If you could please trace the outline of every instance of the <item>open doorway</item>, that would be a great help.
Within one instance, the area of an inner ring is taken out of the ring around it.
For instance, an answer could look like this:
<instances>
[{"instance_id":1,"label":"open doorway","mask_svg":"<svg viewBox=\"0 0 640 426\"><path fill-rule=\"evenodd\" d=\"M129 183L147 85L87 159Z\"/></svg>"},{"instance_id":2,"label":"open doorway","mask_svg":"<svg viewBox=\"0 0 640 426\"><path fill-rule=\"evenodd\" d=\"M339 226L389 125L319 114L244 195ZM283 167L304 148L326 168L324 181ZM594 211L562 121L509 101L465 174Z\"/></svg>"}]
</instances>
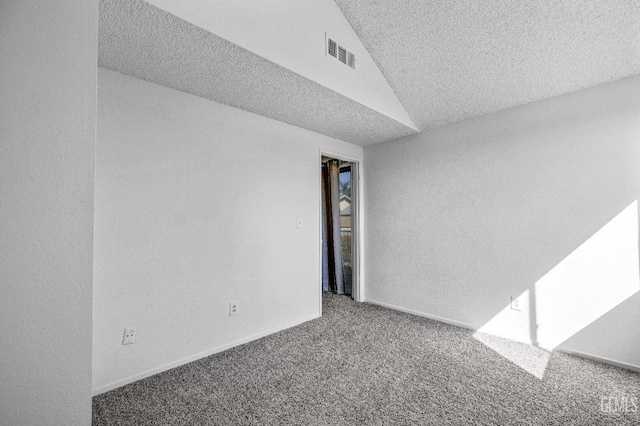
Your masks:
<instances>
[{"instance_id":1,"label":"open doorway","mask_svg":"<svg viewBox=\"0 0 640 426\"><path fill-rule=\"evenodd\" d=\"M357 227L357 192L358 182L357 163L327 156L322 156L321 191L322 204L321 208L322 222L321 236L322 248L322 291L349 296L355 300L359 300L358 296Z\"/></svg>"}]
</instances>

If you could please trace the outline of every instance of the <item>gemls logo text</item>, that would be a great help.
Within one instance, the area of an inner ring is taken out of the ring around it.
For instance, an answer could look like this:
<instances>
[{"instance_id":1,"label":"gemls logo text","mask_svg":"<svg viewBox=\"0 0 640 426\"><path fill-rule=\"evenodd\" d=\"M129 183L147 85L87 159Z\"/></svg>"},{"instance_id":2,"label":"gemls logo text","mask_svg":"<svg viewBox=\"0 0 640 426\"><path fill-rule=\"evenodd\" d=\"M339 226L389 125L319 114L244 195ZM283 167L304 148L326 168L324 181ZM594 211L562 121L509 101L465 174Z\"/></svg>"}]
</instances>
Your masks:
<instances>
[{"instance_id":1,"label":"gemls logo text","mask_svg":"<svg viewBox=\"0 0 640 426\"><path fill-rule=\"evenodd\" d=\"M636 413L638 410L638 400L636 397L624 396L610 396L606 397L601 397L600 402L600 411L606 413Z\"/></svg>"}]
</instances>

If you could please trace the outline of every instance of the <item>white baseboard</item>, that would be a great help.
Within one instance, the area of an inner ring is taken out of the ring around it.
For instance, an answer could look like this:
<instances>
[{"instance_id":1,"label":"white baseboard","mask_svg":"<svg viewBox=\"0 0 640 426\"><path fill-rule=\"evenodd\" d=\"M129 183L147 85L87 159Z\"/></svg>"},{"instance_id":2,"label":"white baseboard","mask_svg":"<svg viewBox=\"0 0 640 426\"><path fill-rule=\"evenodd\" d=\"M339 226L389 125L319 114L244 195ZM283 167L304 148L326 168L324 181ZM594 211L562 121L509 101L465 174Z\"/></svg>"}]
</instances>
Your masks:
<instances>
[{"instance_id":1,"label":"white baseboard","mask_svg":"<svg viewBox=\"0 0 640 426\"><path fill-rule=\"evenodd\" d=\"M591 360L605 364L611 365L619 368L626 369L640 373L640 366L638 366L618 361L589 354L562 348L563 347L558 347L553 350L564 353Z\"/></svg>"},{"instance_id":2,"label":"white baseboard","mask_svg":"<svg viewBox=\"0 0 640 426\"><path fill-rule=\"evenodd\" d=\"M311 320L319 318L320 314L316 314L262 332L218 346L214 348L164 365L111 383L92 390L92 396L95 396L143 379L154 375L186 364L243 344L250 342L275 333L301 324Z\"/></svg>"},{"instance_id":3,"label":"white baseboard","mask_svg":"<svg viewBox=\"0 0 640 426\"><path fill-rule=\"evenodd\" d=\"M455 321L450 319L429 314L415 310L371 299L366 299L365 302L389 308L395 310L411 314L418 316L423 317L460 327L477 331L474 327L468 324L460 322Z\"/></svg>"},{"instance_id":4,"label":"white baseboard","mask_svg":"<svg viewBox=\"0 0 640 426\"><path fill-rule=\"evenodd\" d=\"M490 333L485 333L534 346L550 351L555 351L568 354L625 369L640 373L640 366L626 363L611 359L580 352L560 347L550 348L542 342L538 342L530 340L502 334ZM367 298L366 302L399 311L445 323L477 332L478 328L471 325L446 318L391 304Z\"/></svg>"}]
</instances>

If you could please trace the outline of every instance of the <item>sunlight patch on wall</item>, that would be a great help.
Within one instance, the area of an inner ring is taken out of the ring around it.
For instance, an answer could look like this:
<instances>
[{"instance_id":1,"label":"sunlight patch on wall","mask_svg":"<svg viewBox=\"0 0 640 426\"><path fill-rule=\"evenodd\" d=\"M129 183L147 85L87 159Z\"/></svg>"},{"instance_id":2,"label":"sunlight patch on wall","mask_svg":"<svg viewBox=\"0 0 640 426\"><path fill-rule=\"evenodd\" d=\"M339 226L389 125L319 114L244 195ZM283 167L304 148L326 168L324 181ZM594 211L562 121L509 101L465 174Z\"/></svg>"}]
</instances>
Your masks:
<instances>
[{"instance_id":1,"label":"sunlight patch on wall","mask_svg":"<svg viewBox=\"0 0 640 426\"><path fill-rule=\"evenodd\" d=\"M541 346L552 349L556 347L640 290L640 283L638 237L638 209L637 200L626 208L544 276L535 283L535 317L537 324L537 340Z\"/></svg>"},{"instance_id":2,"label":"sunlight patch on wall","mask_svg":"<svg viewBox=\"0 0 640 426\"><path fill-rule=\"evenodd\" d=\"M551 355L548 351L531 345L535 340L535 336L531 335L532 326L531 305L533 301L528 288L517 297L519 305L517 310L512 308L511 304L507 305L476 332L473 337L509 361L535 377L542 380Z\"/></svg>"},{"instance_id":3,"label":"sunlight patch on wall","mask_svg":"<svg viewBox=\"0 0 640 426\"><path fill-rule=\"evenodd\" d=\"M530 308L531 302L528 288L517 297L519 304L518 310L512 308L511 304L508 304L479 329L479 332L501 336L517 341L528 342L534 340L530 334L531 329L530 316Z\"/></svg>"},{"instance_id":4,"label":"sunlight patch on wall","mask_svg":"<svg viewBox=\"0 0 640 426\"><path fill-rule=\"evenodd\" d=\"M552 350L610 311L640 290L640 254L638 242L638 204L637 199L599 230L547 273L530 288L521 293L517 298L519 303L516 309L509 303L473 334L475 338L511 362L538 378L542 379ZM508 341L495 336L501 336L512 340ZM529 343L537 346L526 345L517 342Z\"/></svg>"}]
</instances>

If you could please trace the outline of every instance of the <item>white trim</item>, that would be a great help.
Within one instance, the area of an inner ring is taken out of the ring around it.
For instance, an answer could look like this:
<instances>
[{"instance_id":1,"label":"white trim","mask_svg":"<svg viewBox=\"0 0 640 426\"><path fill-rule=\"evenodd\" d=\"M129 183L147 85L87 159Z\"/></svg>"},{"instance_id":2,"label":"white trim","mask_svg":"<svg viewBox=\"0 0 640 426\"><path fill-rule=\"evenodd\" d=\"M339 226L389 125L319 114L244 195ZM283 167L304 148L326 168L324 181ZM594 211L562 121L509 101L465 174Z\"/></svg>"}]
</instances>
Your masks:
<instances>
[{"instance_id":1,"label":"white trim","mask_svg":"<svg viewBox=\"0 0 640 426\"><path fill-rule=\"evenodd\" d=\"M319 318L319 313L306 317L250 336L221 345L211 349L153 369L111 383L92 390L92 396L95 396L154 375L189 363L243 344L250 342L275 333L301 324Z\"/></svg>"},{"instance_id":2,"label":"white trim","mask_svg":"<svg viewBox=\"0 0 640 426\"><path fill-rule=\"evenodd\" d=\"M503 334L489 333L485 333L510 340L527 344L547 350L560 352L606 364L640 373L640 366L626 363L611 359L571 350L560 347L550 348L543 343ZM478 328L471 325L446 318L426 313L371 299L367 299L366 302L399 311L422 317L428 318L433 320L478 332Z\"/></svg>"},{"instance_id":3,"label":"white trim","mask_svg":"<svg viewBox=\"0 0 640 426\"><path fill-rule=\"evenodd\" d=\"M563 349L562 347L558 347L553 350L560 352L588 359L605 364L611 365L619 368L626 369L640 373L640 366L629 364L622 362L585 353L574 351L567 349Z\"/></svg>"},{"instance_id":4,"label":"white trim","mask_svg":"<svg viewBox=\"0 0 640 426\"><path fill-rule=\"evenodd\" d=\"M468 324L429 314L414 310L383 302L371 299L367 299L365 302L377 305L418 316L428 318L437 321L453 325L459 327L473 330L474 331L478 330Z\"/></svg>"},{"instance_id":5,"label":"white trim","mask_svg":"<svg viewBox=\"0 0 640 426\"><path fill-rule=\"evenodd\" d=\"M364 231L363 208L364 203L363 196L364 192L362 174L363 159L321 148L319 150L318 172L319 184L321 189L322 170L321 165L323 156L354 163L355 165L356 176L352 175L352 179L357 182L355 203L351 203L352 213L355 217L352 224L352 235L356 235L355 247L351 247L356 253L352 260L353 264L352 280L353 278L352 295L356 302L365 302L364 272L363 274ZM319 204L319 228L320 226L319 235L319 292L320 314L322 316L322 217L323 213L322 208L322 192L320 189Z\"/></svg>"},{"instance_id":6,"label":"white trim","mask_svg":"<svg viewBox=\"0 0 640 426\"><path fill-rule=\"evenodd\" d=\"M322 159L323 153L321 148L319 154L319 161L317 161L317 174L319 181L319 198L318 196L319 227L318 236L319 252L318 273L319 285L317 289L318 293L319 315L322 316L322 303L323 283L322 279L323 271L323 240L324 236L323 231L323 216L322 199L323 195L322 186Z\"/></svg>"},{"instance_id":7,"label":"white trim","mask_svg":"<svg viewBox=\"0 0 640 426\"><path fill-rule=\"evenodd\" d=\"M320 162L323 155L327 157L335 158L341 160L352 162L356 162L360 163L362 162L362 158L355 157L350 155L344 154L334 151L326 150L322 148L320 148Z\"/></svg>"},{"instance_id":8,"label":"white trim","mask_svg":"<svg viewBox=\"0 0 640 426\"><path fill-rule=\"evenodd\" d=\"M361 163L358 161L353 161L353 166L351 170L351 182L354 184L351 190L353 195L352 200L356 199L356 203L351 202L352 228L351 236L352 264L352 296L356 302L360 302L364 300L364 291L362 285L362 269L361 265L362 255L362 242L363 228L361 224L361 214L362 208L360 192L361 192L361 181L360 176Z\"/></svg>"}]
</instances>

